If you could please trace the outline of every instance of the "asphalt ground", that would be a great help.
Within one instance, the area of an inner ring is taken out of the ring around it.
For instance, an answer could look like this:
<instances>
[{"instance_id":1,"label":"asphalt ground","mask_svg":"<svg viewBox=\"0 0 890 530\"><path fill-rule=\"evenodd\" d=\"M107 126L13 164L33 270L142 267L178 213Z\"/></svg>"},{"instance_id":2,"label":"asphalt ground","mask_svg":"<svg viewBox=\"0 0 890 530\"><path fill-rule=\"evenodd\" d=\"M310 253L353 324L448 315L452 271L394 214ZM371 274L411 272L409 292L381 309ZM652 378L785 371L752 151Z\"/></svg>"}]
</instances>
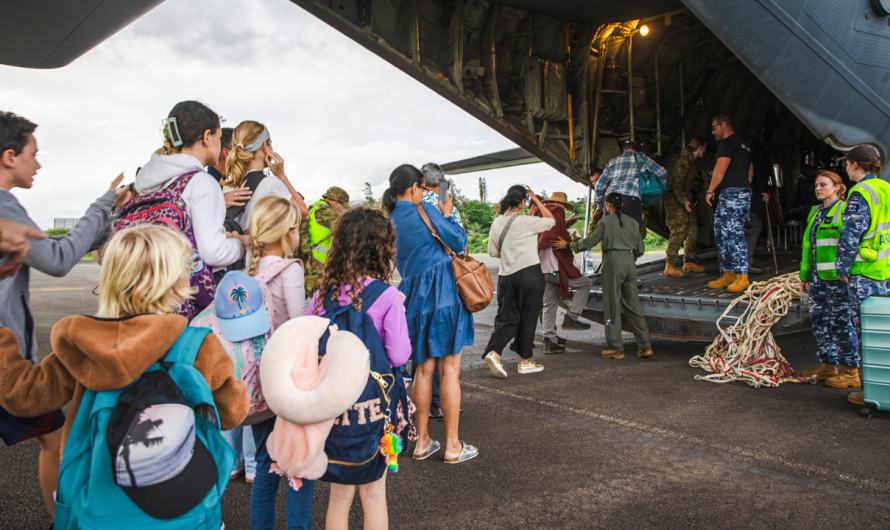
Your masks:
<instances>
[{"instance_id":1,"label":"asphalt ground","mask_svg":"<svg viewBox=\"0 0 890 530\"><path fill-rule=\"evenodd\" d=\"M688 366L689 357L703 352L705 344L654 340L654 357L637 359L631 336L626 335L626 359L602 359L603 328L563 333L570 340L566 354L545 357L537 347L534 359L546 366L542 373L519 376L515 371L519 357L508 351L504 356L509 378L496 380L480 360L497 310L493 306L476 315L476 343L463 357L461 438L479 448L479 458L456 466L444 465L440 452L424 462L401 457L399 473L387 478L391 528L679 528L684 527L807 528L887 528L890 524L890 467L890 413L878 412L872 420L864 419L846 399L847 392L820 385L785 384L775 389L695 381L698 371ZM37 444L31 441L0 449L0 529L47 528L50 522L37 488ZM52 325L65 315L95 312L98 266L87 261L62 280L32 272L32 302L37 322L41 356L50 351L49 334ZM231 483L223 500L223 517L228 529L249 528L249 486L241 478ZM799 371L816 367L813 337L805 333L777 339L784 355ZM323 528L327 499L327 485L318 483L315 492L313 528ZM283 484L278 503L279 528L285 528ZM361 508L355 501L351 527L361 528ZM432 423L432 437L444 442L442 423Z\"/></svg>"}]
</instances>

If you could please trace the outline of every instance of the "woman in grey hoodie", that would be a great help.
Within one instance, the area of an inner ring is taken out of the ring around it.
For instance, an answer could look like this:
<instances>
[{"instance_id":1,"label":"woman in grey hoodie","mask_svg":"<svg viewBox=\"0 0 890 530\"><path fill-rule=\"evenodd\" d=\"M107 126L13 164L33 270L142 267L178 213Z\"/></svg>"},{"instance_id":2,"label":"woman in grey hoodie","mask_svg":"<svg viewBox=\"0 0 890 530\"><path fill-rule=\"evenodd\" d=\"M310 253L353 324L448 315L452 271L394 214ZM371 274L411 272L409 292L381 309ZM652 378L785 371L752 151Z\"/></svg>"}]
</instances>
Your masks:
<instances>
[{"instance_id":1,"label":"woman in grey hoodie","mask_svg":"<svg viewBox=\"0 0 890 530\"><path fill-rule=\"evenodd\" d=\"M212 269L218 269L234 263L241 257L249 242L249 237L225 232L224 225L226 210L224 197L219 184L204 168L217 163L219 157L221 125L219 116L206 106L196 101L185 101L177 104L168 115L169 124L164 147L158 150L137 174L135 181L136 192L149 193L159 191L173 184L180 176L193 171L197 171L183 191L182 198L186 205L191 222L198 254L205 264Z\"/></svg>"}]
</instances>

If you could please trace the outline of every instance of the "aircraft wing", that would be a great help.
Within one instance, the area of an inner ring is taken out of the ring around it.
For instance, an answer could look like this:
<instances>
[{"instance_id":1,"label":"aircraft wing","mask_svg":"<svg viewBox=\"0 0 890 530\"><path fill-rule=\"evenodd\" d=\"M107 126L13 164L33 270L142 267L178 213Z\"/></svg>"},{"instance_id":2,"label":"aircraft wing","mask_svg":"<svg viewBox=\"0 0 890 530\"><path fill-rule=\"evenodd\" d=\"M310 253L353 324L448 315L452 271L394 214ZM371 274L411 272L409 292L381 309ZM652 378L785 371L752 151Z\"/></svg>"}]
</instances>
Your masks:
<instances>
[{"instance_id":1,"label":"aircraft wing","mask_svg":"<svg viewBox=\"0 0 890 530\"><path fill-rule=\"evenodd\" d=\"M441 166L444 172L449 175L452 175L524 165L538 163L542 162L539 158L523 148L517 148L475 157L445 164Z\"/></svg>"},{"instance_id":2,"label":"aircraft wing","mask_svg":"<svg viewBox=\"0 0 890 530\"><path fill-rule=\"evenodd\" d=\"M3 28L0 32L0 64L31 68L49 69L65 66L160 4L162 0L1 0L0 5Z\"/></svg>"}]
</instances>

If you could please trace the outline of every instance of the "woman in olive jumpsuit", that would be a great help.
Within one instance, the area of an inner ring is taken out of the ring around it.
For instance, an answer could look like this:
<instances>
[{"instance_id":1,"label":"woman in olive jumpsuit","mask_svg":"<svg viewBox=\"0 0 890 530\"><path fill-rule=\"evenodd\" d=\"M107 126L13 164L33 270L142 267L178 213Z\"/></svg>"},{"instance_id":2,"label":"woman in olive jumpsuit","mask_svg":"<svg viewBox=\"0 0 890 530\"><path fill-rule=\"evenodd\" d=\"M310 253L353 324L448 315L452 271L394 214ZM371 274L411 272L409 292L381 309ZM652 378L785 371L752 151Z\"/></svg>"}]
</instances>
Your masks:
<instances>
[{"instance_id":1,"label":"woman in olive jumpsuit","mask_svg":"<svg viewBox=\"0 0 890 530\"><path fill-rule=\"evenodd\" d=\"M640 235L639 225L635 220L621 214L622 199L620 194L612 193L605 198L607 215L597 224L593 232L585 240L574 242L571 247L576 253L591 249L602 241L603 265L601 279L604 302L605 336L608 348L601 353L604 358L623 359L624 355L621 333L621 308L629 323L639 349L637 356L647 357L653 354L649 339L648 329L639 299L635 260L644 254L645 248Z\"/></svg>"}]
</instances>

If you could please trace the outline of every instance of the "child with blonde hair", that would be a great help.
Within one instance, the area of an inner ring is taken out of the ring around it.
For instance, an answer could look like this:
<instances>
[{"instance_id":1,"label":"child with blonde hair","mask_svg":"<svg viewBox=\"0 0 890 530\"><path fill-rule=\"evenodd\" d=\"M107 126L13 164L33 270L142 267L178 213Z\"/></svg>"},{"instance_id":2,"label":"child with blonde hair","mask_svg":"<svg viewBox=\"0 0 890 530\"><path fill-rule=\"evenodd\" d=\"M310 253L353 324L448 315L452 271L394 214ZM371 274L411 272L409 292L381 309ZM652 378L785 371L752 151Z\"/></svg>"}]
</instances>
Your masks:
<instances>
[{"instance_id":1,"label":"child with blonde hair","mask_svg":"<svg viewBox=\"0 0 890 530\"><path fill-rule=\"evenodd\" d=\"M251 212L249 226L251 238L247 274L255 277L275 275L265 282L272 299L273 323L272 329L276 329L292 318L303 316L306 312L306 300L302 260L288 259L299 246L299 227L302 217L297 205L289 199L273 196L258 199ZM276 417L272 417L251 426L256 447L256 474L251 493L251 529L256 530L275 529L275 501L282 477L269 471L273 463L265 444L274 428ZM287 487L286 517L289 529L308 529L310 524L314 481L304 480L299 492Z\"/></svg>"},{"instance_id":2,"label":"child with blonde hair","mask_svg":"<svg viewBox=\"0 0 890 530\"><path fill-rule=\"evenodd\" d=\"M136 382L134 388L144 384L146 374L155 374L168 353L186 351L182 357L193 356L194 362L181 369L198 371L206 383L193 378L186 388L180 379L175 379L185 396L209 392L219 422L210 429L230 429L240 424L248 414L249 402L245 386L235 378L232 362L217 338L211 334L196 336L185 317L177 314L179 306L192 295L188 277L193 257L192 245L181 233L161 226L142 225L120 231L109 241L100 275L98 317L75 316L62 319L52 330L53 353L34 367L21 356L14 333L0 329L0 404L12 413L24 416L40 415L71 403L62 433L63 452L57 503L70 507L65 517L86 522L92 517L111 517L136 508L123 494L124 485L114 483L112 473L86 476L89 487L65 488L82 466L110 458L103 427L98 437L90 439L91 425L102 395L123 389ZM186 480L185 487L161 483L165 491L150 502L161 509L195 496L194 488ZM207 528L220 517L219 502L198 492L197 505L212 511ZM221 477L230 473L231 460L222 456L215 462ZM111 494L100 496L94 481L107 481L101 484ZM181 373L179 361L170 363L169 374ZM209 432L203 443L212 450L215 446ZM209 424L196 422L202 430ZM65 453L66 441L73 449ZM180 336L189 338L185 347ZM79 417L80 408L85 416Z\"/></svg>"}]
</instances>

